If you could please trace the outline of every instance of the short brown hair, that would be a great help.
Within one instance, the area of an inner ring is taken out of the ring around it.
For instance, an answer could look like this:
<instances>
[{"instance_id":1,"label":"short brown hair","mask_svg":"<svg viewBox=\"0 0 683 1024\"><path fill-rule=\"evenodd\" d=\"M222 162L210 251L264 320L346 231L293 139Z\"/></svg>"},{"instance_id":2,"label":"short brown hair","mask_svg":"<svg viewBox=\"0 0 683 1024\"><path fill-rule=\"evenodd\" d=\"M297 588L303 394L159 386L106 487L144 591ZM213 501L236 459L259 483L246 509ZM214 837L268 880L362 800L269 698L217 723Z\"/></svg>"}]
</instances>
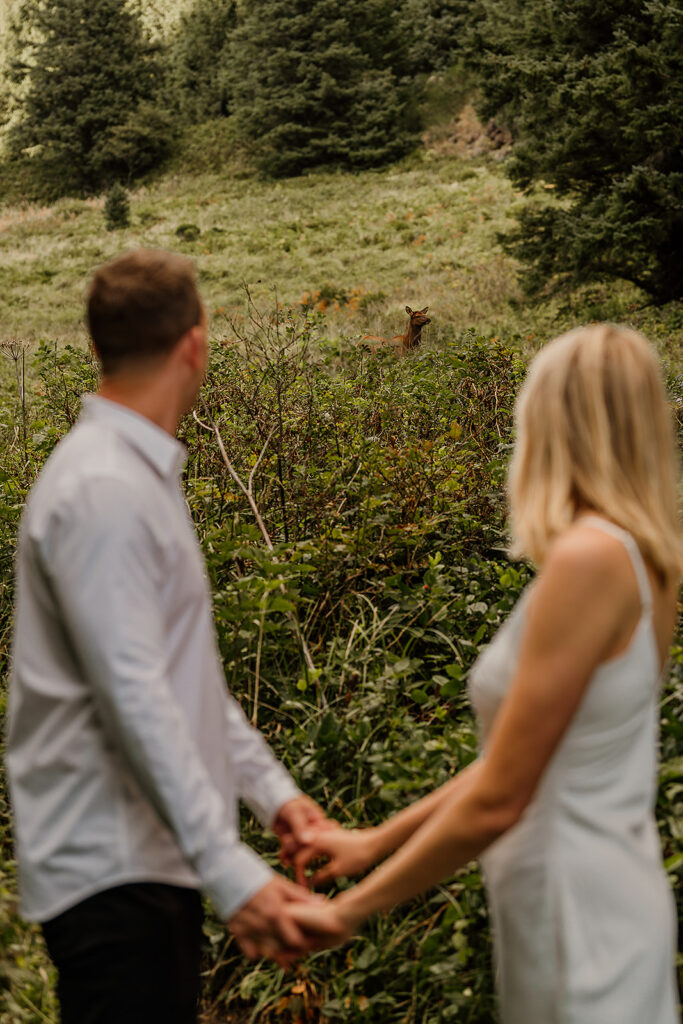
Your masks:
<instances>
[{"instance_id":1,"label":"short brown hair","mask_svg":"<svg viewBox=\"0 0 683 1024\"><path fill-rule=\"evenodd\" d=\"M160 250L139 249L125 254L97 269L90 286L87 302L88 325L94 347L105 374L117 371L123 363L144 361L168 354L186 332L201 321L202 307L192 262L184 257Z\"/></svg>"}]
</instances>

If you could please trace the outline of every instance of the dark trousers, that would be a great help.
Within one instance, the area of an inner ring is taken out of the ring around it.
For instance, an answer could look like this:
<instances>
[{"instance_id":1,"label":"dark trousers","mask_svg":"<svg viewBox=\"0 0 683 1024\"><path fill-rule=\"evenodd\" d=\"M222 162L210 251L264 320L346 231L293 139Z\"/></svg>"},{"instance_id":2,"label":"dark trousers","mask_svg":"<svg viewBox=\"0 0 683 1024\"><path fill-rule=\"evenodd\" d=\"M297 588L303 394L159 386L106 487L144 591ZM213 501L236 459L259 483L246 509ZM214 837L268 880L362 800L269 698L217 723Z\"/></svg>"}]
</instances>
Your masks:
<instances>
[{"instance_id":1,"label":"dark trousers","mask_svg":"<svg viewBox=\"0 0 683 1024\"><path fill-rule=\"evenodd\" d=\"M200 895L195 890L156 883L139 883L119 886L94 895L42 925L49 953L59 973L58 988L62 1024L196 1024L199 990L200 946L203 913Z\"/></svg>"}]
</instances>

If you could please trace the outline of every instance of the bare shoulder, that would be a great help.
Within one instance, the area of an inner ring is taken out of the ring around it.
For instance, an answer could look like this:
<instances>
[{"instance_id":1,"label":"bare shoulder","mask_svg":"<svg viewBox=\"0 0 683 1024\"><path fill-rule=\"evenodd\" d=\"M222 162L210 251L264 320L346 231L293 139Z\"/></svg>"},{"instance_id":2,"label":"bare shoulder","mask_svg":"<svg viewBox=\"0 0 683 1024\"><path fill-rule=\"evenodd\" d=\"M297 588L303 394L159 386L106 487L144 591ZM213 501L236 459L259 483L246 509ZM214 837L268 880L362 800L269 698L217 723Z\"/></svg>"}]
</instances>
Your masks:
<instances>
[{"instance_id":1,"label":"bare shoulder","mask_svg":"<svg viewBox=\"0 0 683 1024\"><path fill-rule=\"evenodd\" d=\"M573 525L554 541L549 550L544 569L547 574L563 573L592 581L599 581L604 585L614 583L622 585L633 580L633 571L630 558L624 545L619 539L596 527L579 521Z\"/></svg>"},{"instance_id":2,"label":"bare shoulder","mask_svg":"<svg viewBox=\"0 0 683 1024\"><path fill-rule=\"evenodd\" d=\"M527 622L527 649L559 660L586 678L600 662L612 655L629 635L640 614L640 600L638 587L627 551L619 539L587 524L575 523L552 543L534 586Z\"/></svg>"},{"instance_id":3,"label":"bare shoulder","mask_svg":"<svg viewBox=\"0 0 683 1024\"><path fill-rule=\"evenodd\" d=\"M637 612L640 606L638 587L628 553L620 540L600 529L578 522L572 526L554 541L549 550L538 580L539 604L546 605L550 602L558 608L582 614L595 614L602 620L609 613L609 619L619 620L622 615Z\"/></svg>"}]
</instances>

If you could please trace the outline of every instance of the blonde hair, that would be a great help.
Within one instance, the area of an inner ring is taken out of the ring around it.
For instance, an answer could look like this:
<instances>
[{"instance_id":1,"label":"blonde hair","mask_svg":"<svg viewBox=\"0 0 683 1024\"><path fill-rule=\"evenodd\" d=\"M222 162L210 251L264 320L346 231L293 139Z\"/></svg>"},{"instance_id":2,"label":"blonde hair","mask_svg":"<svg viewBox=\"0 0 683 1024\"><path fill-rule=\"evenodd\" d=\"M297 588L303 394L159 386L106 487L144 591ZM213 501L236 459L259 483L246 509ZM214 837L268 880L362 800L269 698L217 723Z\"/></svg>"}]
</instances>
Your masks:
<instances>
[{"instance_id":1,"label":"blonde hair","mask_svg":"<svg viewBox=\"0 0 683 1024\"><path fill-rule=\"evenodd\" d=\"M683 570L683 554L677 500L678 464L671 417L656 355L645 337L632 330L608 323L575 329L551 342L535 357L516 406L517 439L508 477L513 539L512 554L542 562L552 541L569 527L581 507L596 511L630 532L662 579L678 578Z\"/></svg>"}]
</instances>

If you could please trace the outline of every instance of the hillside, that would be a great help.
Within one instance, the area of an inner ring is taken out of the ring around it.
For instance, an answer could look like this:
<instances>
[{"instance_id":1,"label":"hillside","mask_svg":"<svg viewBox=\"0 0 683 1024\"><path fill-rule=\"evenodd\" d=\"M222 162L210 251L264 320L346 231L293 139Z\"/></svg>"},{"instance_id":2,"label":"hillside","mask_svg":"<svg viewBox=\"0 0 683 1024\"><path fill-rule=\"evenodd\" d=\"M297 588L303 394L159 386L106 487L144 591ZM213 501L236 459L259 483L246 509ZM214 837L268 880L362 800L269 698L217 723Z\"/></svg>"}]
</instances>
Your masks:
<instances>
[{"instance_id":1,"label":"hillside","mask_svg":"<svg viewBox=\"0 0 683 1024\"><path fill-rule=\"evenodd\" d=\"M324 310L330 336L402 331L404 305L430 305L433 321L428 337L434 343L468 326L480 333L518 335L533 347L578 321L604 318L628 322L654 336L664 354L678 359L683 335L680 303L657 310L633 287L623 284L596 286L570 296L549 297L532 304L519 293L514 263L503 254L496 237L526 198L512 190L500 163L488 158L469 159L422 149L401 164L388 169L355 174L318 174L271 183L247 176L243 167L236 176L179 169L137 188L131 195L131 228L107 233L104 226L103 199L65 199L49 206L0 207L0 322L3 336L76 338L82 335L82 300L88 276L95 266L122 250L140 245L177 249L195 259L203 292L217 332L224 331L224 314L233 315L243 309L245 281L266 304L274 288L284 307L305 303Z\"/></svg>"}]
</instances>

